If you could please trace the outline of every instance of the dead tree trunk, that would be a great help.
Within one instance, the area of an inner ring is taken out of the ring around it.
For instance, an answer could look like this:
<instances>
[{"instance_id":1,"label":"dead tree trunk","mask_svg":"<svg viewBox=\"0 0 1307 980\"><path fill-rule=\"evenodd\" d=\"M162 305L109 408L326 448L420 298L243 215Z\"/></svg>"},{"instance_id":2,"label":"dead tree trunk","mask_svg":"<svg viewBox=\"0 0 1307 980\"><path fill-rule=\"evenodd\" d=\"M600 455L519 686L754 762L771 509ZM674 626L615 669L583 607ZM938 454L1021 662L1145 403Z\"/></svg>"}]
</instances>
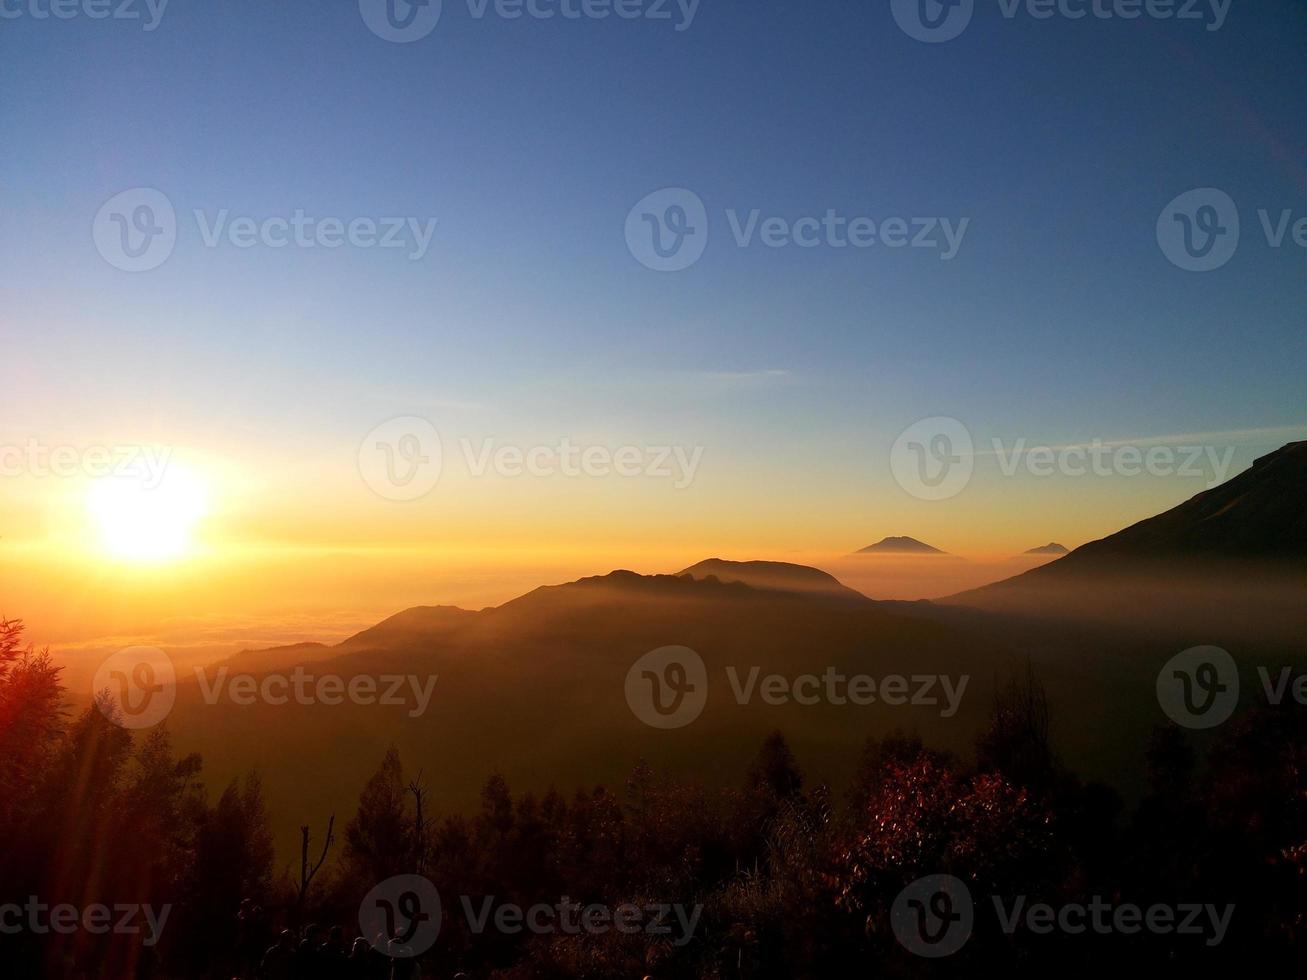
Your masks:
<instances>
[{"instance_id":1,"label":"dead tree trunk","mask_svg":"<svg viewBox=\"0 0 1307 980\"><path fill-rule=\"evenodd\" d=\"M334 840L334 813L329 819L321 853L316 863L310 865L309 851L311 836L309 825L301 825L301 857L300 880L295 905L295 919L297 925L301 921L309 887L320 869Z\"/></svg>"}]
</instances>

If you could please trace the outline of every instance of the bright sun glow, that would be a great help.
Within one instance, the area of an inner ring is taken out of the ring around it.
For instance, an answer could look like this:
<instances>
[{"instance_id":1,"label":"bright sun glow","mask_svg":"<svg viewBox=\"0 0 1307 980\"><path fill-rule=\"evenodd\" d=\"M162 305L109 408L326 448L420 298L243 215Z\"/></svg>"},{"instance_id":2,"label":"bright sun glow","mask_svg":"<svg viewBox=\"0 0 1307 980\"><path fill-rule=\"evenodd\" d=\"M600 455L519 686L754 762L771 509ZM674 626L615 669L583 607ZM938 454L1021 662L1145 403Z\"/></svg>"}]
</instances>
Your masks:
<instances>
[{"instance_id":1,"label":"bright sun glow","mask_svg":"<svg viewBox=\"0 0 1307 980\"><path fill-rule=\"evenodd\" d=\"M193 528L208 508L205 483L193 471L171 462L157 483L137 477L107 477L93 482L87 496L88 509L97 523L104 548L114 557L139 561L163 561L182 557L191 550Z\"/></svg>"}]
</instances>

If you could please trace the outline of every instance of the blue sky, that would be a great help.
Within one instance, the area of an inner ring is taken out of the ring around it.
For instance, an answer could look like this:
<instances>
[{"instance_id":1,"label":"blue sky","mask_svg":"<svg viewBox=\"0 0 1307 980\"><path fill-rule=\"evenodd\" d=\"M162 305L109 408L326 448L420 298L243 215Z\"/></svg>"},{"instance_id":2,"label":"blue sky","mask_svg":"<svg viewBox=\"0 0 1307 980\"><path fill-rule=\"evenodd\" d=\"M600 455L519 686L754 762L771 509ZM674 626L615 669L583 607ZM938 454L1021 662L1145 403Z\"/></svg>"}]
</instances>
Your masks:
<instances>
[{"instance_id":1,"label":"blue sky","mask_svg":"<svg viewBox=\"0 0 1307 980\"><path fill-rule=\"evenodd\" d=\"M925 44L906 36L883 3L702 2L689 29L647 20L480 19L450 0L433 34L413 44L390 44L369 33L355 3L171 1L153 32L130 20L1 20L1 308L11 343L9 431L76 439L155 439L259 455L349 452L377 421L408 412L505 438L686 439L718 446L723 463L758 481L799 465L853 500L851 482L881 472L893 436L921 416L957 416L980 437L1074 442L1301 425L1307 374L1307 249L1262 240L1256 209L1307 214L1307 8L1293 0L1236 1L1218 32L1184 21L1004 18L997 0L979 0L969 29L949 43ZM391 250L204 247L191 212L286 216L297 208L321 216L409 216L438 219L431 251L416 263ZM726 210L790 218L824 214L969 218L966 240L950 262L927 250L734 247ZM703 259L681 273L653 273L634 260L622 237L627 211L646 194L667 186L690 188L706 203L711 237ZM1239 204L1244 238L1229 265L1208 274L1180 271L1160 252L1153 227L1169 200L1195 187L1220 187ZM89 228L111 196L142 185L164 191L181 217L176 252L154 272L124 274L97 255ZM1267 448L1250 437L1241 462Z\"/></svg>"}]
</instances>

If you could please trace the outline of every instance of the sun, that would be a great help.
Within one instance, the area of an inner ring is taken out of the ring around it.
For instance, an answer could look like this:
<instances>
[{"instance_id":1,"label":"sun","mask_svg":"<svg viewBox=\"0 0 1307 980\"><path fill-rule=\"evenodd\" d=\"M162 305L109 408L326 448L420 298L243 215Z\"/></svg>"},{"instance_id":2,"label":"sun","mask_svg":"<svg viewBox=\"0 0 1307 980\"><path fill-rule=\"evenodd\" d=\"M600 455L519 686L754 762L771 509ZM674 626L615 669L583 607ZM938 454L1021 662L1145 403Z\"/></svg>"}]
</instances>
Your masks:
<instances>
[{"instance_id":1,"label":"sun","mask_svg":"<svg viewBox=\"0 0 1307 980\"><path fill-rule=\"evenodd\" d=\"M193 547L192 537L195 526L207 511L208 496L206 484L193 470L172 462L158 479L138 476L107 477L93 481L87 493L87 507L98 528L102 544L107 553L117 558L145 562L169 561L185 556Z\"/></svg>"}]
</instances>

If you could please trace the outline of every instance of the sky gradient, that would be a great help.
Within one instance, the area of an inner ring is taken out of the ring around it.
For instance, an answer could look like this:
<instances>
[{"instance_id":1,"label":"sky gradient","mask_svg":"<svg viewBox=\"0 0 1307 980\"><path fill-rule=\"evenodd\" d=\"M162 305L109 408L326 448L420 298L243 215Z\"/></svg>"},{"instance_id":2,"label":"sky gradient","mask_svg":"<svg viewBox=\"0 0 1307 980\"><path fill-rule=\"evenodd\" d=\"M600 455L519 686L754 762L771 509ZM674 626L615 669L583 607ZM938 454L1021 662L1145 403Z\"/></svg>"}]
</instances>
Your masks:
<instances>
[{"instance_id":1,"label":"sky gradient","mask_svg":"<svg viewBox=\"0 0 1307 980\"><path fill-rule=\"evenodd\" d=\"M49 632L74 635L54 619L105 605L103 582L144 591L223 568L199 616L251 616L250 581L281 593L259 613L287 617L359 595L360 616L418 601L492 600L549 571L668 570L704 557L831 559L889 534L911 534L957 554L993 561L1054 539L1075 547L1205 490L1213 475L1004 476L992 445L1116 443L1232 448L1231 475L1279 444L1307 436L1307 248L1265 241L1257 211L1307 218L1307 89L1284 83L1307 69L1307 8L1291 0L1234 3L1219 31L1180 21L1004 17L1000 3L980 3L961 37L934 45L909 38L883 3L702 2L685 31L673 21L503 18L448 1L431 36L403 45L374 36L354 3L204 4L173 0L152 32L133 20L1 19L0 322L9 345L0 445L166 445L207 484L190 571L133 567L95 555L82 480L6 474L0 565L8 593L50 607ZM930 217L968 222L955 257L922 248L737 247L728 215ZM660 478L471 475L459 440L507 446L699 447L703 457L688 487ZM229 216L436 219L429 251L418 261L395 249L206 246L201 224ZM359 478L359 445L375 427L398 415L428 418L440 435L445 463L436 489L416 502L386 501ZM90 229L106 200L140 186L163 191L178 213L177 247L158 269L128 274L99 255ZM1210 186L1238 204L1243 238L1229 264L1206 274L1177 269L1158 246L1157 217L1178 194ZM890 447L910 424L935 415L960 420L978 448L971 482L949 500L919 500L894 481ZM635 202L667 186L692 190L708 209L704 257L683 272L651 272L628 249L623 227ZM75 577L81 605L38 600ZM319 582L321 555L332 555L331 588ZM150 601L135 625L158 630ZM482 585L451 588L454 571Z\"/></svg>"}]
</instances>

